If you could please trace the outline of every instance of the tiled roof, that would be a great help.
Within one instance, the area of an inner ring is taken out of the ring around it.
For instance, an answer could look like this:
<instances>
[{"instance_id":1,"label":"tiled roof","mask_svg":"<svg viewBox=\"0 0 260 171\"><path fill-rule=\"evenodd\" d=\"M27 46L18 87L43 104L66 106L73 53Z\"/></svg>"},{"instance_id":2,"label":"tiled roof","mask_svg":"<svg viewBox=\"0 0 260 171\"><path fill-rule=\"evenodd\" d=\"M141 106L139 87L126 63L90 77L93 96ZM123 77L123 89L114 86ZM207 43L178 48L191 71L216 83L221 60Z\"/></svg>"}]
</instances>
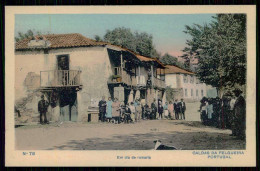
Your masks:
<instances>
[{"instance_id":1,"label":"tiled roof","mask_svg":"<svg viewBox=\"0 0 260 171\"><path fill-rule=\"evenodd\" d=\"M158 59L154 58L147 57L139 55L136 54L136 56L140 61L144 62L148 62L152 61L157 62L162 68L166 68L165 67Z\"/></svg>"},{"instance_id":2,"label":"tiled roof","mask_svg":"<svg viewBox=\"0 0 260 171\"><path fill-rule=\"evenodd\" d=\"M108 45L114 46L119 48L125 51L127 51L135 55L137 58L138 59L143 62L151 62L153 61L158 63L161 68L165 68L165 67L158 59L144 56L140 55L135 52L132 51L128 49L118 45L114 45L110 43L106 42Z\"/></svg>"},{"instance_id":3,"label":"tiled roof","mask_svg":"<svg viewBox=\"0 0 260 171\"><path fill-rule=\"evenodd\" d=\"M73 34L54 34L35 36L35 40L39 40L42 39L48 41L49 41L50 45L48 48L62 48L75 47L94 46L106 45L106 43L98 42L94 40L87 38L80 34L76 33L71 33ZM32 48L28 46L28 44L32 38L27 38L29 39L24 39L16 43L15 48L17 50L30 49Z\"/></svg>"},{"instance_id":4,"label":"tiled roof","mask_svg":"<svg viewBox=\"0 0 260 171\"><path fill-rule=\"evenodd\" d=\"M149 62L150 61L157 61L153 58L151 58L139 55L136 55L137 58L141 61Z\"/></svg>"},{"instance_id":5,"label":"tiled roof","mask_svg":"<svg viewBox=\"0 0 260 171\"><path fill-rule=\"evenodd\" d=\"M165 74L179 73L186 74L194 75L196 73L191 72L176 66L170 65L166 65Z\"/></svg>"}]
</instances>

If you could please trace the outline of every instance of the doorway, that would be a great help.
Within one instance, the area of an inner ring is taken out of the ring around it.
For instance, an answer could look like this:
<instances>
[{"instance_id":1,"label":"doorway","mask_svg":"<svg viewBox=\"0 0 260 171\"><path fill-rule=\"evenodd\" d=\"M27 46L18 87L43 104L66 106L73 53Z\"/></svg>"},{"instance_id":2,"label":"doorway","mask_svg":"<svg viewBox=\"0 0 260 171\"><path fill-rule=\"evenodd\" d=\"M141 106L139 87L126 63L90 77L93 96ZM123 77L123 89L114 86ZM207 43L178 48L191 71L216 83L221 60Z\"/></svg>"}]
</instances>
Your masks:
<instances>
[{"instance_id":1,"label":"doorway","mask_svg":"<svg viewBox=\"0 0 260 171\"><path fill-rule=\"evenodd\" d=\"M67 55L61 55L57 56L57 62L58 78L58 84L63 86L67 86L69 83L69 56Z\"/></svg>"},{"instance_id":2,"label":"doorway","mask_svg":"<svg viewBox=\"0 0 260 171\"><path fill-rule=\"evenodd\" d=\"M60 113L61 121L77 121L78 112L77 107L77 92L72 90L63 90L61 91L60 92Z\"/></svg>"},{"instance_id":3,"label":"doorway","mask_svg":"<svg viewBox=\"0 0 260 171\"><path fill-rule=\"evenodd\" d=\"M60 55L58 56L57 57L57 69L60 70L69 70L69 56L67 55Z\"/></svg>"}]
</instances>

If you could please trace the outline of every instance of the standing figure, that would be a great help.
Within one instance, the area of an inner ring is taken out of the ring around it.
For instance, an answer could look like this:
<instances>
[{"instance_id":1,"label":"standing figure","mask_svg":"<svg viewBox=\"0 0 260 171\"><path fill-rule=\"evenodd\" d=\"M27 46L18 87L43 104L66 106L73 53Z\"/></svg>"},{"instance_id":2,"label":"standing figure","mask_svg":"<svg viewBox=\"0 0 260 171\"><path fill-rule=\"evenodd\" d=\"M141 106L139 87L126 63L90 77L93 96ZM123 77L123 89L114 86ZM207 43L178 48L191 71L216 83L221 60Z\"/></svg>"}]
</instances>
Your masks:
<instances>
[{"instance_id":1,"label":"standing figure","mask_svg":"<svg viewBox=\"0 0 260 171\"><path fill-rule=\"evenodd\" d=\"M48 106L49 106L49 103L45 100L44 99L44 94L43 96L42 94L41 99L38 103L38 110L40 114L40 124L48 123L46 114ZM44 117L44 121L43 123L42 117Z\"/></svg>"},{"instance_id":2,"label":"standing figure","mask_svg":"<svg viewBox=\"0 0 260 171\"><path fill-rule=\"evenodd\" d=\"M168 118L171 118L169 116L168 103L169 102L165 102L164 107L163 105L164 112L164 116Z\"/></svg>"},{"instance_id":3,"label":"standing figure","mask_svg":"<svg viewBox=\"0 0 260 171\"><path fill-rule=\"evenodd\" d=\"M236 97L237 97L236 101L234 105L234 130L231 132L234 132L234 135L243 140L245 139L246 135L245 136L246 122L246 102L243 96L242 95L242 91L238 89L236 89L232 92L234 92Z\"/></svg>"},{"instance_id":4,"label":"standing figure","mask_svg":"<svg viewBox=\"0 0 260 171\"><path fill-rule=\"evenodd\" d=\"M135 110L136 108L136 120L139 121L140 121L141 117L142 110L141 105L140 99L137 100L136 98Z\"/></svg>"},{"instance_id":5,"label":"standing figure","mask_svg":"<svg viewBox=\"0 0 260 171\"><path fill-rule=\"evenodd\" d=\"M174 110L174 109L172 101L170 101L168 107L169 115L169 119L175 119Z\"/></svg>"},{"instance_id":6,"label":"standing figure","mask_svg":"<svg viewBox=\"0 0 260 171\"><path fill-rule=\"evenodd\" d=\"M107 105L105 100L105 96L102 96L102 100L100 101L99 102L99 106L98 104L99 108L99 121L100 119L103 123L105 121L106 107Z\"/></svg>"},{"instance_id":7,"label":"standing figure","mask_svg":"<svg viewBox=\"0 0 260 171\"><path fill-rule=\"evenodd\" d=\"M141 102L142 115L142 119L145 119L145 107L146 103L145 105L145 99L142 99Z\"/></svg>"},{"instance_id":8,"label":"standing figure","mask_svg":"<svg viewBox=\"0 0 260 171\"><path fill-rule=\"evenodd\" d=\"M162 115L164 110L163 107L162 102L160 99L158 102L158 107L159 119L162 119Z\"/></svg>"},{"instance_id":9,"label":"standing figure","mask_svg":"<svg viewBox=\"0 0 260 171\"><path fill-rule=\"evenodd\" d=\"M206 124L206 122L207 118L206 120L207 116L206 110L207 104L207 98L205 97L204 96L200 102L201 102L200 109L200 111L201 115L200 113L202 123L205 124Z\"/></svg>"},{"instance_id":10,"label":"standing figure","mask_svg":"<svg viewBox=\"0 0 260 171\"><path fill-rule=\"evenodd\" d=\"M212 125L212 121L213 109L212 99L209 99L208 101L208 105L206 107L207 121L207 123L206 124L211 126Z\"/></svg>"},{"instance_id":11,"label":"standing figure","mask_svg":"<svg viewBox=\"0 0 260 171\"><path fill-rule=\"evenodd\" d=\"M107 102L106 111L106 116L107 122L110 122L112 118L112 106L113 100L112 102L111 97L109 97Z\"/></svg>"},{"instance_id":12,"label":"standing figure","mask_svg":"<svg viewBox=\"0 0 260 171\"><path fill-rule=\"evenodd\" d=\"M135 107L133 102L131 102L129 107L131 111L130 117L131 115L131 120L135 120L135 114L136 112Z\"/></svg>"},{"instance_id":13,"label":"standing figure","mask_svg":"<svg viewBox=\"0 0 260 171\"><path fill-rule=\"evenodd\" d=\"M179 112L180 112L179 108L178 99L175 99L174 106L175 116L176 120L179 120Z\"/></svg>"},{"instance_id":14,"label":"standing figure","mask_svg":"<svg viewBox=\"0 0 260 171\"><path fill-rule=\"evenodd\" d=\"M131 110L128 104L127 103L126 108L124 114L124 123L129 123L129 121L131 122L134 121L130 118L132 117L130 116L132 111Z\"/></svg>"},{"instance_id":15,"label":"standing figure","mask_svg":"<svg viewBox=\"0 0 260 171\"><path fill-rule=\"evenodd\" d=\"M221 128L220 120L221 110L222 110L221 107L221 99L218 97L216 97L213 104L213 116L214 124L216 127Z\"/></svg>"},{"instance_id":16,"label":"standing figure","mask_svg":"<svg viewBox=\"0 0 260 171\"><path fill-rule=\"evenodd\" d=\"M151 117L150 116L151 114L150 109L148 104L145 104L144 107L144 118L146 119L150 119Z\"/></svg>"},{"instance_id":17,"label":"standing figure","mask_svg":"<svg viewBox=\"0 0 260 171\"><path fill-rule=\"evenodd\" d=\"M157 108L156 105L156 100L155 98L151 105L151 109L152 109L150 116L150 119L156 119Z\"/></svg>"},{"instance_id":18,"label":"standing figure","mask_svg":"<svg viewBox=\"0 0 260 171\"><path fill-rule=\"evenodd\" d=\"M183 99L181 99L180 106L180 111L181 119L182 117L185 121L185 116L186 106L185 101L184 103Z\"/></svg>"},{"instance_id":19,"label":"standing figure","mask_svg":"<svg viewBox=\"0 0 260 171\"><path fill-rule=\"evenodd\" d=\"M112 104L112 116L115 120L115 124L119 124L121 119L120 116L120 103L117 98L115 98L113 103Z\"/></svg>"}]
</instances>

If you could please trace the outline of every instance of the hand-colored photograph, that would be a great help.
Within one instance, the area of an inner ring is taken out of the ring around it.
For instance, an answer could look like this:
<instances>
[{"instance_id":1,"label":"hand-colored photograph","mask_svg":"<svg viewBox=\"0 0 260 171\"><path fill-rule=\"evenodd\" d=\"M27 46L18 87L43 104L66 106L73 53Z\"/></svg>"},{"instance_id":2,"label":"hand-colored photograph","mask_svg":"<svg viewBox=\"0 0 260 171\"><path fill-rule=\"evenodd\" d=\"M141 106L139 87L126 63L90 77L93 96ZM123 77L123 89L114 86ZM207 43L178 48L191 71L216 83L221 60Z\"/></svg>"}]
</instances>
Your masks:
<instances>
[{"instance_id":1,"label":"hand-colored photograph","mask_svg":"<svg viewBox=\"0 0 260 171\"><path fill-rule=\"evenodd\" d=\"M14 86L15 98L14 108L15 150L246 150L246 116L247 30L247 15L240 13L213 13L211 14L15 14L14 42L15 50L15 82Z\"/></svg>"}]
</instances>

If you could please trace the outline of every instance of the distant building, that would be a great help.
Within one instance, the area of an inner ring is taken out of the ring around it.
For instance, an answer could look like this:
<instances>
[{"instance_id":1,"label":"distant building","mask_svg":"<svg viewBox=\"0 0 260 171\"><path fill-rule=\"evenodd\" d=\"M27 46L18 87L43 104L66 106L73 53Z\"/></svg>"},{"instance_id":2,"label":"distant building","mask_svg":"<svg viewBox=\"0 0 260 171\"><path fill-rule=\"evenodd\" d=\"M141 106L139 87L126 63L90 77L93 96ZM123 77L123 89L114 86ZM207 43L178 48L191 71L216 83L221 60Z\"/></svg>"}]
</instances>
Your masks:
<instances>
[{"instance_id":1,"label":"distant building","mask_svg":"<svg viewBox=\"0 0 260 171\"><path fill-rule=\"evenodd\" d=\"M167 86L171 87L174 91L174 99L179 99L183 98L187 101L199 101L203 96L208 97L208 90L212 91L212 87L200 82L200 81L196 76L194 72L191 72L176 66L170 65L166 65L165 74L165 80L166 86ZM209 96L214 97L214 94Z\"/></svg>"}]
</instances>

